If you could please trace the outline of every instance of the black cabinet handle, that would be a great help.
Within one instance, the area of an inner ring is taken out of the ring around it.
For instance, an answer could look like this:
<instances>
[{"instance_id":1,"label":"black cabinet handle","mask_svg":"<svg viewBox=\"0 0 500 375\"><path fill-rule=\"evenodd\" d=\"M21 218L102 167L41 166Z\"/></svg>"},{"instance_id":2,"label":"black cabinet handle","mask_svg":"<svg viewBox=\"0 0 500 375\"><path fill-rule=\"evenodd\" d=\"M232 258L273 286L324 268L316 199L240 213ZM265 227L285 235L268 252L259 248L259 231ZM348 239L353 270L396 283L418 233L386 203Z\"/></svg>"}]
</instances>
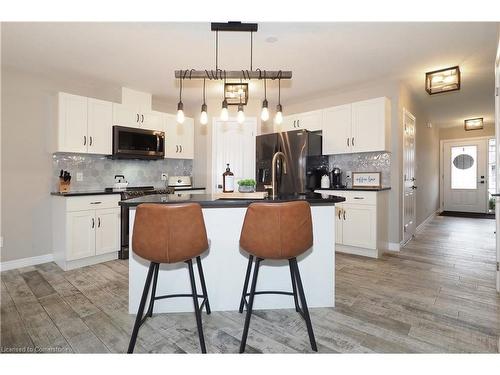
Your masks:
<instances>
[{"instance_id":1,"label":"black cabinet handle","mask_svg":"<svg viewBox=\"0 0 500 375\"><path fill-rule=\"evenodd\" d=\"M94 229L95 225L95 220L96 219L92 218L92 229Z\"/></svg>"},{"instance_id":2,"label":"black cabinet handle","mask_svg":"<svg viewBox=\"0 0 500 375\"><path fill-rule=\"evenodd\" d=\"M86 145L87 139L85 135L84 137L84 141L83 145Z\"/></svg>"},{"instance_id":3,"label":"black cabinet handle","mask_svg":"<svg viewBox=\"0 0 500 375\"><path fill-rule=\"evenodd\" d=\"M98 227L99 229L101 225L101 221L99 216L98 221Z\"/></svg>"},{"instance_id":4,"label":"black cabinet handle","mask_svg":"<svg viewBox=\"0 0 500 375\"><path fill-rule=\"evenodd\" d=\"M144 121L144 116L145 115L141 114L141 123L145 122Z\"/></svg>"},{"instance_id":5,"label":"black cabinet handle","mask_svg":"<svg viewBox=\"0 0 500 375\"><path fill-rule=\"evenodd\" d=\"M343 219L346 220L346 212L347 211L343 210Z\"/></svg>"},{"instance_id":6,"label":"black cabinet handle","mask_svg":"<svg viewBox=\"0 0 500 375\"><path fill-rule=\"evenodd\" d=\"M360 200L364 199L364 197L355 197L352 199Z\"/></svg>"},{"instance_id":7,"label":"black cabinet handle","mask_svg":"<svg viewBox=\"0 0 500 375\"><path fill-rule=\"evenodd\" d=\"M338 211L338 219L340 220L341 219L341 215L342 211L340 208Z\"/></svg>"},{"instance_id":8,"label":"black cabinet handle","mask_svg":"<svg viewBox=\"0 0 500 375\"><path fill-rule=\"evenodd\" d=\"M180 152L179 151L179 147L180 146L176 145L176 153Z\"/></svg>"},{"instance_id":9,"label":"black cabinet handle","mask_svg":"<svg viewBox=\"0 0 500 375\"><path fill-rule=\"evenodd\" d=\"M92 136L89 137L90 140L89 145L92 146L93 140Z\"/></svg>"},{"instance_id":10,"label":"black cabinet handle","mask_svg":"<svg viewBox=\"0 0 500 375\"><path fill-rule=\"evenodd\" d=\"M92 202L89 204L100 204L103 202L99 201L94 201L96 202Z\"/></svg>"},{"instance_id":11,"label":"black cabinet handle","mask_svg":"<svg viewBox=\"0 0 500 375\"><path fill-rule=\"evenodd\" d=\"M182 145L178 146L180 147L180 153L184 152L183 151Z\"/></svg>"},{"instance_id":12,"label":"black cabinet handle","mask_svg":"<svg viewBox=\"0 0 500 375\"><path fill-rule=\"evenodd\" d=\"M347 146L349 146L349 138L347 138Z\"/></svg>"},{"instance_id":13,"label":"black cabinet handle","mask_svg":"<svg viewBox=\"0 0 500 375\"><path fill-rule=\"evenodd\" d=\"M352 139L351 143L354 148L355 143L354 145L354 137L352 137Z\"/></svg>"},{"instance_id":14,"label":"black cabinet handle","mask_svg":"<svg viewBox=\"0 0 500 375\"><path fill-rule=\"evenodd\" d=\"M491 194L491 196L496 197L500 197L500 193L493 193L495 194Z\"/></svg>"},{"instance_id":15,"label":"black cabinet handle","mask_svg":"<svg viewBox=\"0 0 500 375\"><path fill-rule=\"evenodd\" d=\"M294 120L293 123L293 128L297 127L296 126L296 120Z\"/></svg>"},{"instance_id":16,"label":"black cabinet handle","mask_svg":"<svg viewBox=\"0 0 500 375\"><path fill-rule=\"evenodd\" d=\"M297 120L297 127L300 128L300 120Z\"/></svg>"},{"instance_id":17,"label":"black cabinet handle","mask_svg":"<svg viewBox=\"0 0 500 375\"><path fill-rule=\"evenodd\" d=\"M139 118L140 118L138 113L137 112L137 117L136 122L139 122Z\"/></svg>"}]
</instances>

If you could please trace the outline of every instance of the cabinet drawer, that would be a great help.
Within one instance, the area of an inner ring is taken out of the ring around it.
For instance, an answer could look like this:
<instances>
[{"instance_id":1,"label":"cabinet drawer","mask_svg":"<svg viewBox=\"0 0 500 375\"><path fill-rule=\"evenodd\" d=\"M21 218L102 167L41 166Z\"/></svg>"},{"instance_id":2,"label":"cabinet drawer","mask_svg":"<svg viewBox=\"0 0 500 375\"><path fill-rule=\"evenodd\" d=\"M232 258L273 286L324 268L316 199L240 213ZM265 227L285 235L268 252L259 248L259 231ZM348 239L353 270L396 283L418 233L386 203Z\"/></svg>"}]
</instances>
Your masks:
<instances>
[{"instance_id":1,"label":"cabinet drawer","mask_svg":"<svg viewBox=\"0 0 500 375\"><path fill-rule=\"evenodd\" d=\"M110 208L114 208L119 207L120 195L118 194L113 194L109 195L96 195L88 196L66 197L66 211L98 210L99 209Z\"/></svg>"},{"instance_id":2,"label":"cabinet drawer","mask_svg":"<svg viewBox=\"0 0 500 375\"><path fill-rule=\"evenodd\" d=\"M343 197L346 199L345 204L357 204L376 205L377 197L377 192L361 191L354 191L332 190L316 190L316 192L324 194L326 193L337 196Z\"/></svg>"}]
</instances>

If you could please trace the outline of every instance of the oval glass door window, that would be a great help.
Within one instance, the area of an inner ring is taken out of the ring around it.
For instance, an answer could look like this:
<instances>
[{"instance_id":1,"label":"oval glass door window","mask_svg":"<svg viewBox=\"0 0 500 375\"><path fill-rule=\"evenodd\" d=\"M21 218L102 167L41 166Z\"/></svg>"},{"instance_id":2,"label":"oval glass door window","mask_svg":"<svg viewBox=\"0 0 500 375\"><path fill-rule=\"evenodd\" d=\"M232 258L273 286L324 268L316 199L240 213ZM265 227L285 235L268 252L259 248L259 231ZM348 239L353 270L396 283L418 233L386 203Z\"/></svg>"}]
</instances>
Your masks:
<instances>
[{"instance_id":1,"label":"oval glass door window","mask_svg":"<svg viewBox=\"0 0 500 375\"><path fill-rule=\"evenodd\" d=\"M477 156L477 146L473 145L469 146L460 146L451 148L451 189L477 189L477 163L475 163Z\"/></svg>"}]
</instances>

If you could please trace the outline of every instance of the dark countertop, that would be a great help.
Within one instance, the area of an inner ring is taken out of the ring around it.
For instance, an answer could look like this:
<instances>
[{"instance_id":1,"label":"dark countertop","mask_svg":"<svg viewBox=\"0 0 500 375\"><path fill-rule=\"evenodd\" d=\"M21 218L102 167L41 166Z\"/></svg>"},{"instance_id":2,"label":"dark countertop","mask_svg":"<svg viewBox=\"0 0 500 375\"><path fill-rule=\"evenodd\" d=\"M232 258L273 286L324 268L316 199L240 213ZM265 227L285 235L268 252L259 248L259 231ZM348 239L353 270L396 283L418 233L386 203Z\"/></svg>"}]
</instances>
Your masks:
<instances>
[{"instance_id":1,"label":"dark countertop","mask_svg":"<svg viewBox=\"0 0 500 375\"><path fill-rule=\"evenodd\" d=\"M374 192L390 190L392 188L390 187L383 187L379 188L318 188L314 190L326 190L345 191L376 191Z\"/></svg>"},{"instance_id":2,"label":"dark countertop","mask_svg":"<svg viewBox=\"0 0 500 375\"><path fill-rule=\"evenodd\" d=\"M121 193L120 191L104 190L96 190L94 191L72 191L65 193L55 192L51 192L51 195L56 196L66 197L79 196L103 195L115 194L119 194Z\"/></svg>"},{"instance_id":3,"label":"dark countertop","mask_svg":"<svg viewBox=\"0 0 500 375\"><path fill-rule=\"evenodd\" d=\"M200 190L204 190L207 188L203 187L174 187L175 191L185 191Z\"/></svg>"},{"instance_id":4,"label":"dark countertop","mask_svg":"<svg viewBox=\"0 0 500 375\"><path fill-rule=\"evenodd\" d=\"M322 198L321 194L310 193L308 194L298 194L282 195L275 199L265 198L267 199L218 199L214 196L209 194L168 194L170 195L160 194L150 195L119 202L121 206L134 207L143 203L157 203L161 204L188 203L193 202L198 203L204 208L229 208L246 207L250 204L256 202L266 202L264 203L275 202L308 201L312 206L319 205L332 205L346 200L342 197L330 196L327 198Z\"/></svg>"}]
</instances>

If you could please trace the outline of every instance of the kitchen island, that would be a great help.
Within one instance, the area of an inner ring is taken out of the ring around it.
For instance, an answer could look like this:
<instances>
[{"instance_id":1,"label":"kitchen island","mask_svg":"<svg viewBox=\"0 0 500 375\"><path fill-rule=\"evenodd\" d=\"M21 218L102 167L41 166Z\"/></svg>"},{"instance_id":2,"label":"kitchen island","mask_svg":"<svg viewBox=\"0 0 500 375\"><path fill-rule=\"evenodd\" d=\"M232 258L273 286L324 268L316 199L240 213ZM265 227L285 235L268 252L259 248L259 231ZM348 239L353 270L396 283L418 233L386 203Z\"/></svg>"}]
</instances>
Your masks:
<instances>
[{"instance_id":1,"label":"kitchen island","mask_svg":"<svg viewBox=\"0 0 500 375\"><path fill-rule=\"evenodd\" d=\"M211 195L169 194L170 195L157 194L119 202L129 207L129 218L130 232L132 236L135 216L135 209L139 204L146 203L168 204L193 202L201 204L210 247L202 256L203 267L212 311L237 310L239 306L248 259L247 253L239 248L239 238L247 206L254 202L272 202L307 201L311 204L314 238L313 247L298 258L299 266L309 307L333 307L335 298L335 204L345 200L341 197L311 193L306 195L300 194L282 195L275 199L253 200L221 199ZM189 275L185 263L160 265L156 295L183 293L190 293ZM290 273L287 261L267 260L262 262L256 290L272 290L291 291ZM131 248L129 262L129 313L136 313L142 292L149 262L135 254ZM255 300L254 309L294 308L293 297L281 295L259 295ZM155 303L155 312L184 312L193 311L193 303L191 298L158 299ZM197 281L198 289L201 284Z\"/></svg>"}]
</instances>

